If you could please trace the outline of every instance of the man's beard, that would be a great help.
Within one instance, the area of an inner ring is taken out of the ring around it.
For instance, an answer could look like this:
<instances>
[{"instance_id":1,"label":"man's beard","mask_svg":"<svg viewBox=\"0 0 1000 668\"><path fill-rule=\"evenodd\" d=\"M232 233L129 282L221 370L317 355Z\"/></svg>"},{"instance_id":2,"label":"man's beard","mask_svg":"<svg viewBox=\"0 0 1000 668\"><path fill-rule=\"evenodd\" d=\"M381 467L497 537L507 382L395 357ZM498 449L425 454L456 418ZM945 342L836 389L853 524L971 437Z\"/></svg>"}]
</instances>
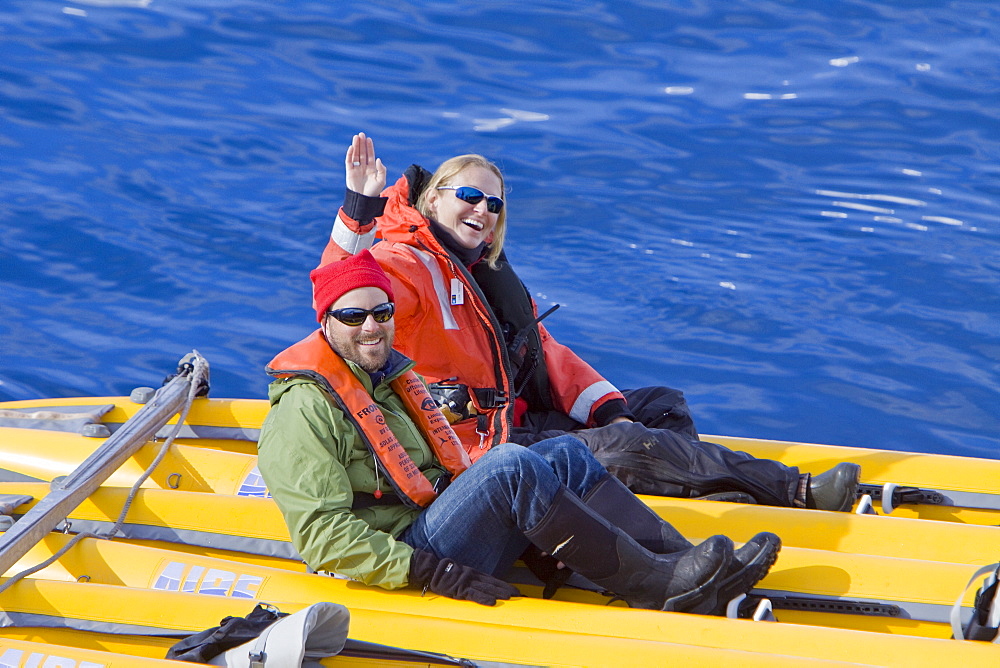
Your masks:
<instances>
[{"instance_id":1,"label":"man's beard","mask_svg":"<svg viewBox=\"0 0 1000 668\"><path fill-rule=\"evenodd\" d=\"M327 336L332 348L343 358L354 363L367 372L372 373L382 369L387 362L390 354L393 337L393 332L384 330L377 335L371 334L359 334L352 336L331 336L327 331ZM381 339L380 344L373 346L361 344L365 342L375 341Z\"/></svg>"}]
</instances>

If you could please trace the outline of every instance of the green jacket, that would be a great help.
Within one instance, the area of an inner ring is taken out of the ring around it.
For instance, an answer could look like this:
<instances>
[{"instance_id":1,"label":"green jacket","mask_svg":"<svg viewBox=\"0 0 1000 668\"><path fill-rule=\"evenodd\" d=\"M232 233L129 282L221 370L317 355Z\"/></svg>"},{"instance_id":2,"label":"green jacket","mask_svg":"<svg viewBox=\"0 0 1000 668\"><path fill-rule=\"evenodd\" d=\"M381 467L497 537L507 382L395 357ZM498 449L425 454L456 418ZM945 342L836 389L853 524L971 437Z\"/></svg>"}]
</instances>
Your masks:
<instances>
[{"instance_id":1,"label":"green jacket","mask_svg":"<svg viewBox=\"0 0 1000 668\"><path fill-rule=\"evenodd\" d=\"M368 584L393 589L407 585L412 548L396 539L422 511L402 505L383 505L351 511L354 491L373 493L377 488L390 495L393 489L382 473L376 474L374 459L358 432L324 389L308 377L275 380L268 388L271 407L261 431L258 447L260 471L288 526L293 544L312 569L331 571ZM386 423L419 469L433 482L444 472L388 382L413 367L414 363L394 351L392 372L373 389L369 375L351 362L346 363L371 394L386 418Z\"/></svg>"}]
</instances>

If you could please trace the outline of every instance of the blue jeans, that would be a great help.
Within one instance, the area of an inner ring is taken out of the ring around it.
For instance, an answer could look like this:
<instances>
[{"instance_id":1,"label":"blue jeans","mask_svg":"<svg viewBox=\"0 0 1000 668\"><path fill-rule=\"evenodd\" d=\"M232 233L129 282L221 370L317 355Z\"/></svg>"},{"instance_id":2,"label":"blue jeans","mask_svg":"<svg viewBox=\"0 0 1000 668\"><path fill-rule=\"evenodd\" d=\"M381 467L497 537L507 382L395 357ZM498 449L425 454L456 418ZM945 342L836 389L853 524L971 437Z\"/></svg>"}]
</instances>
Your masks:
<instances>
[{"instance_id":1,"label":"blue jeans","mask_svg":"<svg viewBox=\"0 0 1000 668\"><path fill-rule=\"evenodd\" d=\"M539 442L527 447L510 444L496 446L456 479L399 537L413 547L432 552L440 558L450 558L462 564L499 577L507 572L529 543L523 533L534 528L547 512L560 486L564 486L582 498L607 472L582 442L573 436L565 435Z\"/></svg>"}]
</instances>

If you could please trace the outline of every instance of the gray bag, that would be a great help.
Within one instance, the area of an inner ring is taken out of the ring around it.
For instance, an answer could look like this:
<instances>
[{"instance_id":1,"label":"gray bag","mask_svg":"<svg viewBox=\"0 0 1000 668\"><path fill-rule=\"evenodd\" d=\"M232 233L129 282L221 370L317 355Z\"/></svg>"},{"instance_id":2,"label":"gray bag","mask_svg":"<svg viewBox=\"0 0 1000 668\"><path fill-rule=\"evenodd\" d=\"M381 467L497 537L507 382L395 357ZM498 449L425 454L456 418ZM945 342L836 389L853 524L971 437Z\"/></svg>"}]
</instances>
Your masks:
<instances>
[{"instance_id":1,"label":"gray bag","mask_svg":"<svg viewBox=\"0 0 1000 668\"><path fill-rule=\"evenodd\" d=\"M213 658L209 664L231 668L275 668L319 666L319 659L336 655L342 651L347 640L350 617L349 611L345 606L328 602L319 602L278 620L269 626L255 639L233 648Z\"/></svg>"}]
</instances>

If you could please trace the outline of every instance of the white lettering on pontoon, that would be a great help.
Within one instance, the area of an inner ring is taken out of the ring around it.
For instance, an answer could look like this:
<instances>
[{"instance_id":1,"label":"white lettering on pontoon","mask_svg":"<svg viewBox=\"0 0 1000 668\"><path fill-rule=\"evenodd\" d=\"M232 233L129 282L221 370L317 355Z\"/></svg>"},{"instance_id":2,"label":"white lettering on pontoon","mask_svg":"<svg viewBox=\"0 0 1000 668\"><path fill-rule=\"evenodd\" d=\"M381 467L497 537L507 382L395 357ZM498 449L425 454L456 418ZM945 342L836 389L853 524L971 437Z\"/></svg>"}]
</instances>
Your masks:
<instances>
[{"instance_id":1,"label":"white lettering on pontoon","mask_svg":"<svg viewBox=\"0 0 1000 668\"><path fill-rule=\"evenodd\" d=\"M256 465L246 476L242 482L237 493L238 496L245 496L265 498L271 498L271 495Z\"/></svg>"},{"instance_id":2,"label":"white lettering on pontoon","mask_svg":"<svg viewBox=\"0 0 1000 668\"><path fill-rule=\"evenodd\" d=\"M240 574L224 570L172 561L165 564L156 576L151 587L155 590L174 591L240 598L255 598L258 590L263 581L263 577L246 574Z\"/></svg>"},{"instance_id":3,"label":"white lettering on pontoon","mask_svg":"<svg viewBox=\"0 0 1000 668\"><path fill-rule=\"evenodd\" d=\"M67 657L36 652L28 652L14 648L6 648L0 656L0 668L106 668L107 664L88 661L80 661Z\"/></svg>"}]
</instances>

